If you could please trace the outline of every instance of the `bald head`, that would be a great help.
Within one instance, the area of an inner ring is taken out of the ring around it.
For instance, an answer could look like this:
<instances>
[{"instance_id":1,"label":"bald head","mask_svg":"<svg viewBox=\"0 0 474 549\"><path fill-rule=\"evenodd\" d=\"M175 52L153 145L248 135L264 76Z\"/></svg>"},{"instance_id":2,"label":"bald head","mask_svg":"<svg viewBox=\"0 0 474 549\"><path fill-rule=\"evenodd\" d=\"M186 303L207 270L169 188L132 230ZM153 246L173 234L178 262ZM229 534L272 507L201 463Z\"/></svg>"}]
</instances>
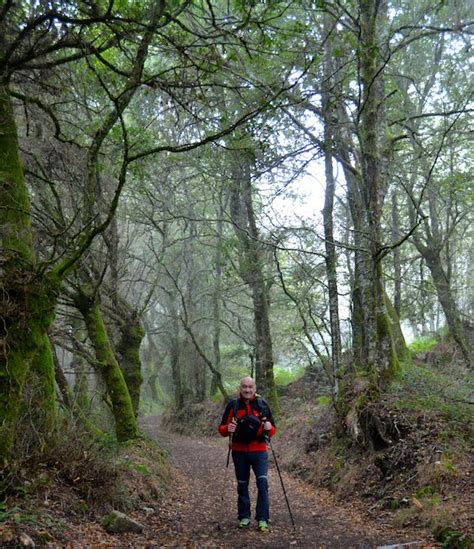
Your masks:
<instances>
[{"instance_id":1,"label":"bald head","mask_svg":"<svg viewBox=\"0 0 474 549\"><path fill-rule=\"evenodd\" d=\"M240 382L240 394L243 399L247 401L253 399L256 394L256 384L254 379L249 376L245 376L247 377L242 378Z\"/></svg>"}]
</instances>

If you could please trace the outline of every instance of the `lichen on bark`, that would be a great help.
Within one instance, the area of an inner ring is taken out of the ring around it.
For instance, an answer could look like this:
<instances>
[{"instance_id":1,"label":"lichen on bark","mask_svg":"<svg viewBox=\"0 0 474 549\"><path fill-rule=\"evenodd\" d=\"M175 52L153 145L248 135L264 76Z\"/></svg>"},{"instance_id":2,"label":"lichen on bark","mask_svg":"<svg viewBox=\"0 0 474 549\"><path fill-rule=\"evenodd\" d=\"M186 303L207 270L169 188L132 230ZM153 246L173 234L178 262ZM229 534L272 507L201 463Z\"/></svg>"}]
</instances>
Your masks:
<instances>
[{"instance_id":1,"label":"lichen on bark","mask_svg":"<svg viewBox=\"0 0 474 549\"><path fill-rule=\"evenodd\" d=\"M135 438L137 434L137 424L129 391L122 372L116 359L103 317L98 299L93 290L84 286L77 293L75 297L75 303L83 317L89 339L93 347L97 361L96 366L99 374L103 380L112 404L112 411L115 422L115 430L118 442L123 442Z\"/></svg>"},{"instance_id":2,"label":"lichen on bark","mask_svg":"<svg viewBox=\"0 0 474 549\"><path fill-rule=\"evenodd\" d=\"M117 350L122 358L120 366L124 376L130 395L135 415L137 415L140 401L140 392L143 381L140 354L140 346L145 333L137 314L131 314L125 320L121 327L121 338Z\"/></svg>"},{"instance_id":3,"label":"lichen on bark","mask_svg":"<svg viewBox=\"0 0 474 549\"><path fill-rule=\"evenodd\" d=\"M0 326L0 339L2 350L0 354L0 460L6 460L13 448L18 418L22 405L24 388L32 366L42 374L41 407L47 412L49 429L54 423L55 414L54 391L54 369L47 331L53 319L59 283L56 279L39 272L35 261L29 199L20 158L15 120L7 82L0 82L0 204L1 249L0 294L0 304L2 312L2 322Z\"/></svg>"}]
</instances>

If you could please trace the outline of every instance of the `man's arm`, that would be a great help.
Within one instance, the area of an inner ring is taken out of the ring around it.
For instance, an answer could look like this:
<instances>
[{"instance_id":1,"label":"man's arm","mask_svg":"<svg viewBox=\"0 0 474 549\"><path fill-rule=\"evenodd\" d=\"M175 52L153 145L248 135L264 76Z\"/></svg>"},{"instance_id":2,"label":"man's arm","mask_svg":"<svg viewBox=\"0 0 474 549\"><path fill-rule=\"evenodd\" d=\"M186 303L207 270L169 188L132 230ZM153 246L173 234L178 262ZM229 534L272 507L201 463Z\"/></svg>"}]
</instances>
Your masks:
<instances>
[{"instance_id":1,"label":"man's arm","mask_svg":"<svg viewBox=\"0 0 474 549\"><path fill-rule=\"evenodd\" d=\"M219 433L224 437L229 436L230 433L228 429L229 424L232 422L233 416L233 409L234 401L230 401L227 405L223 414L222 418L221 423L218 428Z\"/></svg>"}]
</instances>

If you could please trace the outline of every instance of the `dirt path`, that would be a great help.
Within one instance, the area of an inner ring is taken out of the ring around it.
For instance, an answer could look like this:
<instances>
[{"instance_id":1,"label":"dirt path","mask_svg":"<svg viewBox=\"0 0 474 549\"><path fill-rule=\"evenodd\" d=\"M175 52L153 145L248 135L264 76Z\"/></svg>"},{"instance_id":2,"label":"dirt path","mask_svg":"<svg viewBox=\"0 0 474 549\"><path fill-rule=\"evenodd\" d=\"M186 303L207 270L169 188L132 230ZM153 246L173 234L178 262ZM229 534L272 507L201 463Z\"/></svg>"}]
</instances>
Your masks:
<instances>
[{"instance_id":1,"label":"dirt path","mask_svg":"<svg viewBox=\"0 0 474 549\"><path fill-rule=\"evenodd\" d=\"M243 532L236 527L236 491L232 461L226 474L226 465L227 448L225 439L196 438L160 432L156 418L147 418L142 426L148 434L159 441L169 452L176 469L175 480L169 495L157 513L147 518L146 525L148 536L153 532L154 543L162 547L225 548L229 547L314 548L372 548L415 541L421 542L411 547L436 547L427 541L415 537L409 533L391 530L370 520L352 507L338 505L328 493L317 491L300 481L283 472L283 478L296 525L293 530L275 464L271 460L269 474L271 511L270 532L262 534L253 527ZM255 502L255 489L252 481L252 502ZM278 460L278 449L275 441L275 450Z\"/></svg>"}]
</instances>

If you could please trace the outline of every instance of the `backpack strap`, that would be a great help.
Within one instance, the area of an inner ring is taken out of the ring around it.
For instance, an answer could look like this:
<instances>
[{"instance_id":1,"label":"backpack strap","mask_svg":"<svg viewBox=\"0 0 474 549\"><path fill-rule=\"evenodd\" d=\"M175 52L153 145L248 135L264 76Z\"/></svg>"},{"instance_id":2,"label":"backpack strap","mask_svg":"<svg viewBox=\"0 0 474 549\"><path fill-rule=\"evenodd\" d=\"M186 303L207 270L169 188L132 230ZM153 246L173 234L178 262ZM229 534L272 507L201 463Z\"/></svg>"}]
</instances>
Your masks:
<instances>
[{"instance_id":1,"label":"backpack strap","mask_svg":"<svg viewBox=\"0 0 474 549\"><path fill-rule=\"evenodd\" d=\"M256 401L259 412L262 417L267 417L268 419L269 413L269 408L267 402L261 397L257 397Z\"/></svg>"},{"instance_id":2,"label":"backpack strap","mask_svg":"<svg viewBox=\"0 0 474 549\"><path fill-rule=\"evenodd\" d=\"M261 417L268 417L270 416L268 404L263 397L257 396L256 400L257 408L259 412ZM240 396L233 400L233 414L236 419L237 417L237 413L239 406Z\"/></svg>"},{"instance_id":3,"label":"backpack strap","mask_svg":"<svg viewBox=\"0 0 474 549\"><path fill-rule=\"evenodd\" d=\"M237 419L237 411L239 407L239 403L240 397L237 397L233 402L233 417Z\"/></svg>"}]
</instances>

